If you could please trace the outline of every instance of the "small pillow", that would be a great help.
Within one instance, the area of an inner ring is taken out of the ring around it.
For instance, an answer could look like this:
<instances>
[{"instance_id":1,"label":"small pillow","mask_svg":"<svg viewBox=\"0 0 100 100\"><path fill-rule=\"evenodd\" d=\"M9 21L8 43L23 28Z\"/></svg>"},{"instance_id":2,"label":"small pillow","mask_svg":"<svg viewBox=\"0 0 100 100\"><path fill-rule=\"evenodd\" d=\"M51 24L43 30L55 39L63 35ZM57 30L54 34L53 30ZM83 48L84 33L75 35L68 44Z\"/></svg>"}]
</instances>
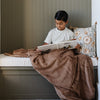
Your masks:
<instances>
[{"instance_id":1,"label":"small pillow","mask_svg":"<svg viewBox=\"0 0 100 100\"><path fill-rule=\"evenodd\" d=\"M81 46L82 47L81 52L82 53L92 57L95 57L96 55L96 28L94 24L93 26L86 28L74 28L74 34L75 38L79 41L78 42Z\"/></svg>"}]
</instances>

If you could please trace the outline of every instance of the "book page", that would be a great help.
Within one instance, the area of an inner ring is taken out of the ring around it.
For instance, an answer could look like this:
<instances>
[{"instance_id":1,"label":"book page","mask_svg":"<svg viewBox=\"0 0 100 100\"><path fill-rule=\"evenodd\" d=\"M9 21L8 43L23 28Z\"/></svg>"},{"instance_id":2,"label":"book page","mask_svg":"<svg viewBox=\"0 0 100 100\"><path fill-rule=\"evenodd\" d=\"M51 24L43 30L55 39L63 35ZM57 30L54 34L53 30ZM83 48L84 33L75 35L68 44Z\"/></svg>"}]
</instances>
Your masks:
<instances>
[{"instance_id":1,"label":"book page","mask_svg":"<svg viewBox=\"0 0 100 100\"><path fill-rule=\"evenodd\" d=\"M57 44L51 44L39 46L37 46L38 50L42 51L49 50L50 48L50 50L64 48L64 47L67 48L71 49L75 48L75 47L77 44L77 40L70 40L72 41L67 41L61 42Z\"/></svg>"}]
</instances>

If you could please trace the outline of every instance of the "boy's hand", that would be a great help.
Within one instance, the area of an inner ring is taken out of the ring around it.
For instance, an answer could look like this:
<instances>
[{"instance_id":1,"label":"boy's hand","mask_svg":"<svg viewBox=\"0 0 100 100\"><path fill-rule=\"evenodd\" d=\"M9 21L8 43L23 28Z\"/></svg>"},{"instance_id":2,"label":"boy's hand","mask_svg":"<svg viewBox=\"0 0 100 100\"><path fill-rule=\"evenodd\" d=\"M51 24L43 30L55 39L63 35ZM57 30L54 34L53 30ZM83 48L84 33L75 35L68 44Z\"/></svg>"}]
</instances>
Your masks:
<instances>
[{"instance_id":1,"label":"boy's hand","mask_svg":"<svg viewBox=\"0 0 100 100\"><path fill-rule=\"evenodd\" d=\"M75 48L79 51L80 51L81 47L78 43Z\"/></svg>"},{"instance_id":2,"label":"boy's hand","mask_svg":"<svg viewBox=\"0 0 100 100\"><path fill-rule=\"evenodd\" d=\"M37 48L36 51L39 52L41 51Z\"/></svg>"},{"instance_id":3,"label":"boy's hand","mask_svg":"<svg viewBox=\"0 0 100 100\"><path fill-rule=\"evenodd\" d=\"M39 52L40 50L36 47L35 46L34 51L35 51Z\"/></svg>"},{"instance_id":4,"label":"boy's hand","mask_svg":"<svg viewBox=\"0 0 100 100\"><path fill-rule=\"evenodd\" d=\"M73 39L71 40L75 40L77 39Z\"/></svg>"}]
</instances>

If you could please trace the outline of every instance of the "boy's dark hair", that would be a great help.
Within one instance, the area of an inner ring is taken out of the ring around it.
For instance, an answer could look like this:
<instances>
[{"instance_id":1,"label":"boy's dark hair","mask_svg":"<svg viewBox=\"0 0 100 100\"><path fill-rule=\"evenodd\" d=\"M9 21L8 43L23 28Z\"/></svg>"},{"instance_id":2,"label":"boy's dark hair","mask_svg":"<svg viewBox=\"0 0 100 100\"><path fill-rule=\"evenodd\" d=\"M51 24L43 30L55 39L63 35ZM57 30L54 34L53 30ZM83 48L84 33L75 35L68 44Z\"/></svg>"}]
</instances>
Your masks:
<instances>
[{"instance_id":1,"label":"boy's dark hair","mask_svg":"<svg viewBox=\"0 0 100 100\"><path fill-rule=\"evenodd\" d=\"M55 19L57 20L61 20L65 22L68 20L68 16L67 12L63 11L65 10L59 10L61 11L57 11L55 15Z\"/></svg>"}]
</instances>

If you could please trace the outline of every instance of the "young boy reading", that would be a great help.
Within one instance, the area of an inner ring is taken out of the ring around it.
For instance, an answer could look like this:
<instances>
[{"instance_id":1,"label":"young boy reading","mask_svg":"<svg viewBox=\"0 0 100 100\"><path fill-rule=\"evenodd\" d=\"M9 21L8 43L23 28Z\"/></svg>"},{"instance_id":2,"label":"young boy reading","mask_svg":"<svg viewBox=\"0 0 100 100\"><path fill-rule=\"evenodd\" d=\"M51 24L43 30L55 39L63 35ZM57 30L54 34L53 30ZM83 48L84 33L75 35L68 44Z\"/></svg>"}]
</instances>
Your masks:
<instances>
[{"instance_id":1,"label":"young boy reading","mask_svg":"<svg viewBox=\"0 0 100 100\"><path fill-rule=\"evenodd\" d=\"M72 40L73 38L73 32L66 27L66 25L68 22L68 16L67 12L66 12L62 10L56 12L55 17L56 28L53 29L49 31L49 32L44 42L44 44L52 44L50 43L55 44L61 42L63 42L67 40Z\"/></svg>"},{"instance_id":2,"label":"young boy reading","mask_svg":"<svg viewBox=\"0 0 100 100\"><path fill-rule=\"evenodd\" d=\"M55 44L69 40L74 40L74 33L65 26L68 24L68 16L67 12L63 11L65 10L60 10L58 11L57 11L54 18L55 18L56 28L51 29L48 34L45 40L44 41L44 45L53 44ZM77 48L79 50L80 49L80 45L78 43L77 46L74 48ZM35 50L40 51L38 49Z\"/></svg>"}]
</instances>

